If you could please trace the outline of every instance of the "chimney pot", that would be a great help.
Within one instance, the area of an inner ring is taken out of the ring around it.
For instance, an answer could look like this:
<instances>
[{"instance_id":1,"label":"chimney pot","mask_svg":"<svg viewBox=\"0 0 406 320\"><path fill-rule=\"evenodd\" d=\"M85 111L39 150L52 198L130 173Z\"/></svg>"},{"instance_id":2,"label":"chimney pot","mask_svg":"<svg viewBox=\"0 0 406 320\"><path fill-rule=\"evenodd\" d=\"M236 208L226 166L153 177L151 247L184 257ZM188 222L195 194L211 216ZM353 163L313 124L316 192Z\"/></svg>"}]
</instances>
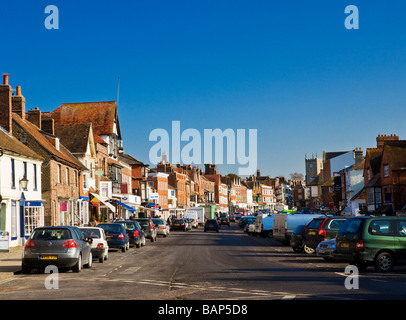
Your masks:
<instances>
[{"instance_id":1,"label":"chimney pot","mask_svg":"<svg viewBox=\"0 0 406 320\"><path fill-rule=\"evenodd\" d=\"M21 86L17 86L16 89L16 94L17 96L21 96Z\"/></svg>"},{"instance_id":2,"label":"chimney pot","mask_svg":"<svg viewBox=\"0 0 406 320\"><path fill-rule=\"evenodd\" d=\"M5 73L4 75L3 73L3 83L4 85L8 85L9 83L8 82L9 78L9 74Z\"/></svg>"}]
</instances>

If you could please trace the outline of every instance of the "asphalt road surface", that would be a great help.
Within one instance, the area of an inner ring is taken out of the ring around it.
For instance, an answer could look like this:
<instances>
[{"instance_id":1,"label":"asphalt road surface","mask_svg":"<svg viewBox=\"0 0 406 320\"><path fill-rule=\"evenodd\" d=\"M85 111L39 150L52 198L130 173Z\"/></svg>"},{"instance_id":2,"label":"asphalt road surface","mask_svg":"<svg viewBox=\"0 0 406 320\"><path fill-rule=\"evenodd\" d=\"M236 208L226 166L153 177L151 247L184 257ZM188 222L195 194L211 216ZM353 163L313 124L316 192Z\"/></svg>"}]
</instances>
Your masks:
<instances>
[{"instance_id":1,"label":"asphalt road surface","mask_svg":"<svg viewBox=\"0 0 406 320\"><path fill-rule=\"evenodd\" d=\"M211 300L321 300L406 299L406 269L395 269L391 274L381 274L369 269L351 282L358 281L358 289L346 289L345 282L349 274L344 273L347 264L342 262L327 262L314 255L296 253L288 246L284 246L272 239L248 236L233 222L230 227L223 225L220 232L203 232L203 227L186 232L174 231L166 238L160 238L154 243L147 241L146 247L138 248L134 247L124 253L112 250L107 261L100 263L95 260L91 269L82 269L80 273L62 272L51 279L49 274L34 272L28 275L18 274L7 282L0 284L0 300L22 299L27 300L63 300L67 299L78 300ZM47 289L46 283L56 285L57 289Z\"/></svg>"}]
</instances>

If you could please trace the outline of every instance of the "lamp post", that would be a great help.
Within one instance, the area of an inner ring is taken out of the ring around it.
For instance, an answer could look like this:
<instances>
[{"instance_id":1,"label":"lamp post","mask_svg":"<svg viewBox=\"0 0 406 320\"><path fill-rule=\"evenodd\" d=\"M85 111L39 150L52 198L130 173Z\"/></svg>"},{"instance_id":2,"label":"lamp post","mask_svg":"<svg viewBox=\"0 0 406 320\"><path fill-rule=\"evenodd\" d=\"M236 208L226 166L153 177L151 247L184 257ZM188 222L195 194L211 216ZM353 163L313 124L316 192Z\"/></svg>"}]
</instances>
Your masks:
<instances>
[{"instance_id":1,"label":"lamp post","mask_svg":"<svg viewBox=\"0 0 406 320\"><path fill-rule=\"evenodd\" d=\"M22 245L24 245L25 241L25 215L24 217L25 201L24 190L26 190L28 185L29 180L25 177L27 176L22 176L24 177L19 180L19 184L20 188L22 191L20 199L20 236L22 240Z\"/></svg>"}]
</instances>

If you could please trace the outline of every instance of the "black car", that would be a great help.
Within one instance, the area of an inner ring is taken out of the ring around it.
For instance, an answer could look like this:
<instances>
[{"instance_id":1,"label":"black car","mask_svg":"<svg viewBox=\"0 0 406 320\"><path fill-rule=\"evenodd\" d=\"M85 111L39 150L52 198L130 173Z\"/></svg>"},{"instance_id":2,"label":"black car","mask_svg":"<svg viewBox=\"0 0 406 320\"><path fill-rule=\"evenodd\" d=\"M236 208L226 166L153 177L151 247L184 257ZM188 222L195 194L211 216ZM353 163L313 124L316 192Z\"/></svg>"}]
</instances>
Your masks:
<instances>
[{"instance_id":1,"label":"black car","mask_svg":"<svg viewBox=\"0 0 406 320\"><path fill-rule=\"evenodd\" d=\"M187 223L184 219L178 218L176 218L172 220L170 224L170 230L180 230L187 231Z\"/></svg>"},{"instance_id":2,"label":"black car","mask_svg":"<svg viewBox=\"0 0 406 320\"><path fill-rule=\"evenodd\" d=\"M223 224L226 225L230 226L230 221L228 217L221 217L220 220L220 224L223 225Z\"/></svg>"},{"instance_id":3,"label":"black car","mask_svg":"<svg viewBox=\"0 0 406 320\"><path fill-rule=\"evenodd\" d=\"M145 234L142 228L138 222L133 220L118 220L120 221L115 221L115 223L119 223L123 225L126 231L129 238L130 245L134 245L138 248L139 248L143 245L145 245Z\"/></svg>"},{"instance_id":4,"label":"black car","mask_svg":"<svg viewBox=\"0 0 406 320\"><path fill-rule=\"evenodd\" d=\"M204 232L208 231L208 230L212 231L216 231L219 232L220 226L217 220L215 219L207 219L204 226Z\"/></svg>"},{"instance_id":5,"label":"black car","mask_svg":"<svg viewBox=\"0 0 406 320\"><path fill-rule=\"evenodd\" d=\"M302 252L304 251L303 232L304 231L306 226L304 225L298 225L293 231L291 235L290 245L295 252Z\"/></svg>"},{"instance_id":6,"label":"black car","mask_svg":"<svg viewBox=\"0 0 406 320\"><path fill-rule=\"evenodd\" d=\"M330 217L316 218L309 222L303 234L304 242L304 251L307 253L314 253L317 246L320 242L333 239L337 236L338 231L343 223L346 221L346 217L334 216Z\"/></svg>"},{"instance_id":7,"label":"black car","mask_svg":"<svg viewBox=\"0 0 406 320\"><path fill-rule=\"evenodd\" d=\"M125 229L123 225L119 223L101 223L96 226L104 229L109 247L110 248L118 248L122 250L122 252L125 252L129 247L129 238Z\"/></svg>"}]
</instances>

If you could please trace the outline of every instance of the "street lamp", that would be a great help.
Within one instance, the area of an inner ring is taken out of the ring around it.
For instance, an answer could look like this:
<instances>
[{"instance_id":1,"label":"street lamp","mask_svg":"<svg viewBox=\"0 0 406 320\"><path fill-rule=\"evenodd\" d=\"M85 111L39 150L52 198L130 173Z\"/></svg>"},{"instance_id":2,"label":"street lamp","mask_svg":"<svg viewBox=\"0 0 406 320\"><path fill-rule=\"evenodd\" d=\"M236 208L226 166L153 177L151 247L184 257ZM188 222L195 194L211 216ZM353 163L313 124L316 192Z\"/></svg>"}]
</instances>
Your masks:
<instances>
[{"instance_id":1,"label":"street lamp","mask_svg":"<svg viewBox=\"0 0 406 320\"><path fill-rule=\"evenodd\" d=\"M22 191L20 201L20 236L22 241L22 245L24 245L25 241L25 218L24 214L25 204L25 200L24 191ZM23 176L19 181L20 188L23 190L26 190L28 185L29 180L25 177L27 176Z\"/></svg>"},{"instance_id":2,"label":"street lamp","mask_svg":"<svg viewBox=\"0 0 406 320\"><path fill-rule=\"evenodd\" d=\"M29 180L24 176L24 177L19 180L19 184L21 189L26 190L28 185Z\"/></svg>"}]
</instances>

